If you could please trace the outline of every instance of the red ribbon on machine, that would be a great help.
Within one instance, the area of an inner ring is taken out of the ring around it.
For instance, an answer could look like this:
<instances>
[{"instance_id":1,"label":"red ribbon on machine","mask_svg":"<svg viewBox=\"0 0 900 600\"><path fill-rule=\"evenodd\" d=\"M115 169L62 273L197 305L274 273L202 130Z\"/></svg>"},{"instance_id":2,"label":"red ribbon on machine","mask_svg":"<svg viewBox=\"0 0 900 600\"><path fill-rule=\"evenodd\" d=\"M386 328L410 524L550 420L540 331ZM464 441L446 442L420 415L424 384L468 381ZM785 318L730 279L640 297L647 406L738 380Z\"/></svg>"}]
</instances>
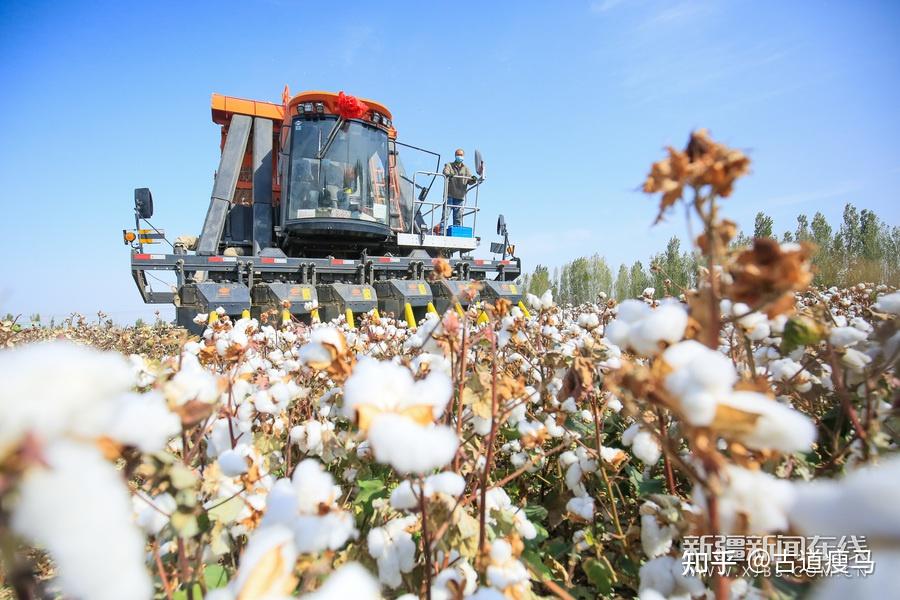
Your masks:
<instances>
[{"instance_id":1,"label":"red ribbon on machine","mask_svg":"<svg viewBox=\"0 0 900 600\"><path fill-rule=\"evenodd\" d=\"M363 118L370 108L367 105L352 95L348 95L341 91L338 95L336 110L338 115L345 119L356 119Z\"/></svg>"}]
</instances>

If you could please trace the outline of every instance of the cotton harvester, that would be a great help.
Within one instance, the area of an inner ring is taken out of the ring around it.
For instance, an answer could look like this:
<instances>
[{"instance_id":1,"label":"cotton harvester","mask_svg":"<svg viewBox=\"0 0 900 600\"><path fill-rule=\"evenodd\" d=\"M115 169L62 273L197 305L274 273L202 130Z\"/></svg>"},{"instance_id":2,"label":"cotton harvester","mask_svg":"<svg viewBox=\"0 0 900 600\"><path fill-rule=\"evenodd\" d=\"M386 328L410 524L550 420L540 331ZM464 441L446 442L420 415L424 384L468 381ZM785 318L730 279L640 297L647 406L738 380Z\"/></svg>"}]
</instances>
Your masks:
<instances>
[{"instance_id":1,"label":"cotton harvester","mask_svg":"<svg viewBox=\"0 0 900 600\"><path fill-rule=\"evenodd\" d=\"M285 88L281 104L212 95L212 121L221 126L221 157L215 177L208 210L199 236L182 236L172 243L172 254L150 253L144 245L166 241L163 233L147 224L154 211L149 188L135 189L135 229L122 232L131 249L131 270L145 303L175 304L177 324L193 329L195 316L222 307L230 316L288 310L292 318L329 320L343 314L347 319L375 310L414 322L430 310L464 309L469 303L504 298L516 305L522 296L514 282L522 267L509 243L502 214L496 227L504 242L490 245L500 259L478 259L471 256L481 240L473 233L478 213L478 191L485 178L484 160L476 150L475 171L455 225L447 226L447 181L440 169L440 154L398 142L390 111L379 102L314 90L291 97ZM406 173L400 158L401 147L404 153L424 153L436 167ZM168 291L155 291L147 281L148 271L174 270L176 284ZM430 278L435 257L445 257L453 270L450 278ZM478 295L460 293L474 280L480 283ZM429 195L435 181L442 181L442 193Z\"/></svg>"}]
</instances>

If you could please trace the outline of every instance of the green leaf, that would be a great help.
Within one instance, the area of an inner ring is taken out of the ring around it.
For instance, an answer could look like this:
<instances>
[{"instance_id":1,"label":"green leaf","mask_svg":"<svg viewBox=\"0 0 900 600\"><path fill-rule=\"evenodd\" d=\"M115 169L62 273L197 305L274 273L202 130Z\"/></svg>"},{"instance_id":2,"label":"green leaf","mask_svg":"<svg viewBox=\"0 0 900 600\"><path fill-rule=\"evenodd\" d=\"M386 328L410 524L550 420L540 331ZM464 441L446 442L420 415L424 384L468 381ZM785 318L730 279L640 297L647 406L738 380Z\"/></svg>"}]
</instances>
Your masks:
<instances>
[{"instance_id":1,"label":"green leaf","mask_svg":"<svg viewBox=\"0 0 900 600\"><path fill-rule=\"evenodd\" d=\"M209 564L204 570L204 577L208 589L214 589L224 587L228 582L228 575L226 570L222 565L216 564Z\"/></svg>"},{"instance_id":2,"label":"green leaf","mask_svg":"<svg viewBox=\"0 0 900 600\"><path fill-rule=\"evenodd\" d=\"M364 503L370 502L373 499L379 497L384 497L386 494L386 487L385 482L379 479L371 479L356 481L359 488L357 496L357 500Z\"/></svg>"},{"instance_id":3,"label":"green leaf","mask_svg":"<svg viewBox=\"0 0 900 600\"><path fill-rule=\"evenodd\" d=\"M193 595L189 595L187 590L183 589L178 590L173 593L173 600L190 600L190 598L196 598L194 599L202 598L202 590L199 584L194 583L193 588Z\"/></svg>"},{"instance_id":4,"label":"green leaf","mask_svg":"<svg viewBox=\"0 0 900 600\"><path fill-rule=\"evenodd\" d=\"M557 537L550 540L545 546L547 553L554 558L558 560L569 552L571 544L563 538Z\"/></svg>"},{"instance_id":5,"label":"green leaf","mask_svg":"<svg viewBox=\"0 0 900 600\"><path fill-rule=\"evenodd\" d=\"M546 518L548 514L548 510L544 507L540 505L529 505L524 508L525 513L529 520L533 522L538 521L542 521Z\"/></svg>"},{"instance_id":6,"label":"green leaf","mask_svg":"<svg viewBox=\"0 0 900 600\"><path fill-rule=\"evenodd\" d=\"M589 558L581 565L589 580L599 593L604 595L608 595L612 593L612 587L616 580L615 574L611 569L608 562L599 560L594 558Z\"/></svg>"},{"instance_id":7,"label":"green leaf","mask_svg":"<svg viewBox=\"0 0 900 600\"><path fill-rule=\"evenodd\" d=\"M527 565L538 578L543 579L552 579L552 570L542 562L540 555L536 550L526 550L522 553L522 557Z\"/></svg>"},{"instance_id":8,"label":"green leaf","mask_svg":"<svg viewBox=\"0 0 900 600\"><path fill-rule=\"evenodd\" d=\"M645 480L638 485L639 495L644 496L655 494L662 494L665 490L664 482L660 479L651 479L649 480Z\"/></svg>"}]
</instances>

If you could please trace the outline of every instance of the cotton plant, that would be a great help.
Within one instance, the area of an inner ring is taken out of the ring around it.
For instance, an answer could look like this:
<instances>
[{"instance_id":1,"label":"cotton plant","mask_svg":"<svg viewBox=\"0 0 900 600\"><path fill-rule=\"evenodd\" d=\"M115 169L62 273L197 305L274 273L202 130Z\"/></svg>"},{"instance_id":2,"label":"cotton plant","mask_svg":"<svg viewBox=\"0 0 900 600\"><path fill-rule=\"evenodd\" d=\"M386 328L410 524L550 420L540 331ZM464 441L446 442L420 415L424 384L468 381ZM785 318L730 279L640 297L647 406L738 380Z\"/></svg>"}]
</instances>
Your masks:
<instances>
[{"instance_id":1,"label":"cotton plant","mask_svg":"<svg viewBox=\"0 0 900 600\"><path fill-rule=\"evenodd\" d=\"M152 597L151 579L144 561L144 537L132 519L132 502L125 482L100 449L106 445L111 453L119 453L110 444L131 445L145 451L162 451L168 439L180 432L180 420L169 411L159 396L136 397L130 392L137 382L130 364L121 355L101 352L59 341L18 348L0 354L0 415L0 463L12 466L12 480L4 484L4 497L8 493L11 531L48 552L59 570L60 588L75 597L112 598L125 594L136 599ZM122 578L118 590L108 585L110 572Z\"/></svg>"}]
</instances>

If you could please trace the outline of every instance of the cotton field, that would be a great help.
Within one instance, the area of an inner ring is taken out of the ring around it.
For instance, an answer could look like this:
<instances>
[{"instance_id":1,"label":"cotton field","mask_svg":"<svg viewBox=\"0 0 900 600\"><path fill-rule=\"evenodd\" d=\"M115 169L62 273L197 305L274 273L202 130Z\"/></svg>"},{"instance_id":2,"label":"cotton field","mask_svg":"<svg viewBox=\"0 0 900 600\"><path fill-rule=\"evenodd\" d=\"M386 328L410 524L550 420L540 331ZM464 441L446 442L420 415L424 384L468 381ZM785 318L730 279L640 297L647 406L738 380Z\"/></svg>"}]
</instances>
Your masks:
<instances>
[{"instance_id":1,"label":"cotton field","mask_svg":"<svg viewBox=\"0 0 900 600\"><path fill-rule=\"evenodd\" d=\"M427 317L414 328L387 315L310 325L274 316L261 320L201 314L207 330L197 339L165 325L124 331L76 320L53 332L0 327L0 541L4 598L257 600L370 598L493 599L636 597L642 598L887 597L900 583L900 460L893 456L899 434L897 365L900 355L900 292L872 283L839 290L811 288L810 246L758 238L751 247L734 247L735 224L722 217L720 202L749 167L746 157L698 132L685 151L673 150L651 170L644 191L661 195L660 214L682 203L704 223L696 242L705 267L697 290L646 290L641 298L558 306L551 292L526 297L521 307L500 301Z\"/></svg>"}]
</instances>

